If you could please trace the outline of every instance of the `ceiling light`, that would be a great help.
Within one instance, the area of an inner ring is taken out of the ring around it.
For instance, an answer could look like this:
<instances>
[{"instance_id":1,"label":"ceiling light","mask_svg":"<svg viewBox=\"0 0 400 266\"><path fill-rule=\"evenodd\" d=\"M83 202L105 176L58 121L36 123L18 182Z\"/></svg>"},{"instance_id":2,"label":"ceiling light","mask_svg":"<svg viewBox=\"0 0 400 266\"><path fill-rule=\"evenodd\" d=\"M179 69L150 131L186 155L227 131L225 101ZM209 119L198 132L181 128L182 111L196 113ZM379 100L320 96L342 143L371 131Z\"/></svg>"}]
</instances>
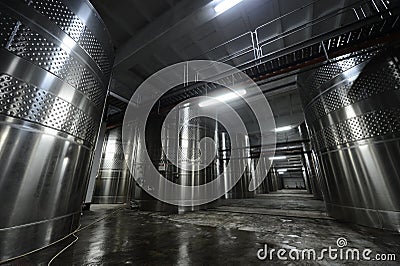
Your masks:
<instances>
[{"instance_id":1,"label":"ceiling light","mask_svg":"<svg viewBox=\"0 0 400 266\"><path fill-rule=\"evenodd\" d=\"M279 127L275 129L275 132L280 132L287 131L292 129L292 126L282 126L284 127Z\"/></svg>"},{"instance_id":2,"label":"ceiling light","mask_svg":"<svg viewBox=\"0 0 400 266\"><path fill-rule=\"evenodd\" d=\"M233 99L238 98L243 95L246 94L246 90L239 90L237 91L228 93L217 97L213 97L213 99L204 101L200 103L199 102L199 107L203 107L208 106L219 102L216 101L225 102L226 102Z\"/></svg>"},{"instance_id":3,"label":"ceiling light","mask_svg":"<svg viewBox=\"0 0 400 266\"><path fill-rule=\"evenodd\" d=\"M287 172L288 169L284 168L279 169L277 171L278 173L282 173Z\"/></svg>"},{"instance_id":4,"label":"ceiling light","mask_svg":"<svg viewBox=\"0 0 400 266\"><path fill-rule=\"evenodd\" d=\"M269 160L283 160L287 158L286 156L277 156L273 157L269 157Z\"/></svg>"},{"instance_id":5,"label":"ceiling light","mask_svg":"<svg viewBox=\"0 0 400 266\"><path fill-rule=\"evenodd\" d=\"M223 0L223 1L217 4L214 8L215 12L219 14L223 13L224 12L241 2L243 0Z\"/></svg>"}]
</instances>

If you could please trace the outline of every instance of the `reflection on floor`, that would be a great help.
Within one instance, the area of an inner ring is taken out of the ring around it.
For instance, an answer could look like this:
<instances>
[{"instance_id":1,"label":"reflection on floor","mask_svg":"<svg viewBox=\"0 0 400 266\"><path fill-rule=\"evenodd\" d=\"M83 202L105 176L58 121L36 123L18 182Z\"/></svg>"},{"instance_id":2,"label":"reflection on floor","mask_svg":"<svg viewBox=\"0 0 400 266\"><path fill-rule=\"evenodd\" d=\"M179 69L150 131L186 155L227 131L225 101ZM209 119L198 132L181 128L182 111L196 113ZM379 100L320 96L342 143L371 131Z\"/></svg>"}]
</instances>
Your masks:
<instances>
[{"instance_id":1,"label":"reflection on floor","mask_svg":"<svg viewBox=\"0 0 400 266\"><path fill-rule=\"evenodd\" d=\"M83 230L77 233L79 240L54 260L52 265L115 265L125 264L142 265L259 265L268 262L258 260L256 253L267 244L268 248L305 249L313 248L318 251L329 246L336 248L336 240L340 237L346 237L349 248L372 249L374 253L394 253L400 261L400 234L340 223L326 216L324 210L323 202L301 192L283 191L260 196L254 199L222 201L220 207L211 210L180 214L169 214L131 211L116 205L95 205L83 216L82 225ZM71 237L61 243L13 262L17 265L28 265L47 264L51 258L75 238ZM343 261L295 261L296 265L343 265ZM279 261L275 255L274 263L285 265L294 264L290 261ZM84 227L107 215L107 217L88 227ZM360 262L350 262L349 264L360 265ZM369 265L377 265L376 261Z\"/></svg>"}]
</instances>

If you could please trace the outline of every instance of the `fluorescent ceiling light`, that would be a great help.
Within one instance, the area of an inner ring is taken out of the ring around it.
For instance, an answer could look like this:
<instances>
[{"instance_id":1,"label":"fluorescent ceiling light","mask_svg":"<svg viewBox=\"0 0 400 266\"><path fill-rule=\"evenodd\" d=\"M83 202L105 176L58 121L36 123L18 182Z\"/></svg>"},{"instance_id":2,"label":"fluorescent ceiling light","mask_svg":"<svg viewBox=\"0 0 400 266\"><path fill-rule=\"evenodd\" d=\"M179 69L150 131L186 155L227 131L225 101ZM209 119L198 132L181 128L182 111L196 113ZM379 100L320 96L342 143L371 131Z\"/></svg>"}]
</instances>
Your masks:
<instances>
[{"instance_id":1,"label":"fluorescent ceiling light","mask_svg":"<svg viewBox=\"0 0 400 266\"><path fill-rule=\"evenodd\" d=\"M233 99L238 98L243 95L246 94L246 90L239 90L237 91L228 93L217 97L213 97L213 99L204 101L199 103L199 107L203 107L208 106L213 104L218 103L218 101L222 102L226 102Z\"/></svg>"},{"instance_id":2,"label":"fluorescent ceiling light","mask_svg":"<svg viewBox=\"0 0 400 266\"><path fill-rule=\"evenodd\" d=\"M215 12L219 14L223 13L224 12L241 2L243 0L224 0L218 4L214 7Z\"/></svg>"},{"instance_id":3,"label":"fluorescent ceiling light","mask_svg":"<svg viewBox=\"0 0 400 266\"><path fill-rule=\"evenodd\" d=\"M288 169L282 169L284 168L276 170L279 172L277 173L282 173L287 172Z\"/></svg>"},{"instance_id":4,"label":"fluorescent ceiling light","mask_svg":"<svg viewBox=\"0 0 400 266\"><path fill-rule=\"evenodd\" d=\"M287 158L286 156L277 156L273 157L269 157L269 160L283 160Z\"/></svg>"},{"instance_id":5,"label":"fluorescent ceiling light","mask_svg":"<svg viewBox=\"0 0 400 266\"><path fill-rule=\"evenodd\" d=\"M284 127L279 127L275 129L275 132L280 132L287 131L292 129L292 126L282 126Z\"/></svg>"}]
</instances>

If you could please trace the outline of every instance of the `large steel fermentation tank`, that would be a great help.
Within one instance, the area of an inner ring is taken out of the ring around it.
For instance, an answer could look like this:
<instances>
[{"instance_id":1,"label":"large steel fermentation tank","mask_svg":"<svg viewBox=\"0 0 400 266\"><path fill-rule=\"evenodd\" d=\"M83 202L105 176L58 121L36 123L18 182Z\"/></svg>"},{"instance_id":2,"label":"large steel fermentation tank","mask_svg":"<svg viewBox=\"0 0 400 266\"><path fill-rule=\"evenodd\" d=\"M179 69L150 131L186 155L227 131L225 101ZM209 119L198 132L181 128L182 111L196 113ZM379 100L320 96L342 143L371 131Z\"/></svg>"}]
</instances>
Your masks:
<instances>
[{"instance_id":1,"label":"large steel fermentation tank","mask_svg":"<svg viewBox=\"0 0 400 266\"><path fill-rule=\"evenodd\" d=\"M400 167L399 163L400 153L400 66L399 62L400 54L398 48L371 48L331 59L329 63L300 75L298 80L303 100L306 120L310 130L313 145L322 175L321 186L327 208L328 214L339 219L369 226L392 230L400 231Z\"/></svg>"},{"instance_id":2,"label":"large steel fermentation tank","mask_svg":"<svg viewBox=\"0 0 400 266\"><path fill-rule=\"evenodd\" d=\"M146 126L146 143L135 143L135 147L139 147L143 145L147 145L147 150L154 166L165 178L177 184L188 186L196 186L204 184L213 180L218 174L221 169L222 165L218 167L217 159L208 165L200 160L200 150L199 141L205 137L209 137L214 139L218 142L217 132L215 122L206 118L199 117L188 120L189 113L195 110L189 107L179 108L175 123L170 123L166 125L171 131L166 130L164 136L161 129L165 118L163 114L154 114L149 117ZM139 189L135 183L139 182L143 173L143 160L140 156L141 149L137 148L132 148L134 161L133 166L133 174L137 182L131 182L128 194L129 201L136 201L142 210L150 210L174 212L178 212L201 209L207 206L173 206L155 199L143 189ZM173 158L181 164L191 165L187 170L179 167L168 159ZM170 157L167 159L167 152ZM163 144L165 149L161 149Z\"/></svg>"},{"instance_id":3,"label":"large steel fermentation tank","mask_svg":"<svg viewBox=\"0 0 400 266\"><path fill-rule=\"evenodd\" d=\"M152 114L146 124L146 143L140 143L139 138L134 138L132 147L126 149L132 153L131 157L134 161L132 164L132 175L135 177L136 183L141 182L141 177L145 175L145 167L143 158L140 157L143 145L147 145L147 150L154 166L165 178L177 184L188 186L197 186L205 184L215 179L221 174L223 179L224 171L231 157L229 136L217 121L204 117L199 117L188 119L190 112L196 112L196 108L186 107L181 107L177 113L176 122L167 125L171 130L172 133L163 135L161 130L164 119L163 114ZM129 187L128 195L129 201L134 201L144 210L150 210L178 212L197 210L207 208L210 204L198 206L173 206L157 200L143 189L139 189L133 181ZM254 174L255 170L254 162L250 155L249 138L243 138L243 143L240 143L240 159L234 158L241 163L247 163L250 165L235 186L225 194L221 198L245 198L254 197L256 191L248 191L251 179ZM200 141L205 137L212 138L216 144L217 151L214 160L208 164L203 162L201 159ZM192 170L184 169L178 167L168 159L166 153L181 164L193 165ZM161 149L164 144L165 150ZM215 200L212 205L217 204Z\"/></svg>"},{"instance_id":4,"label":"large steel fermentation tank","mask_svg":"<svg viewBox=\"0 0 400 266\"><path fill-rule=\"evenodd\" d=\"M93 196L92 203L110 204L121 203L125 203L126 201L128 184L130 180L130 172L125 161L122 144L122 127L116 127L106 130L105 141L101 158L99 171L97 175Z\"/></svg>"},{"instance_id":5,"label":"large steel fermentation tank","mask_svg":"<svg viewBox=\"0 0 400 266\"><path fill-rule=\"evenodd\" d=\"M67 235L78 227L82 201L85 194L93 149L95 144L101 119L111 70L113 54L109 36L98 14L89 2L75 0L7 1L0 1L0 200L0 261L11 258L47 245Z\"/></svg>"},{"instance_id":6,"label":"large steel fermentation tank","mask_svg":"<svg viewBox=\"0 0 400 266\"><path fill-rule=\"evenodd\" d=\"M315 198L319 199L323 199L321 188L321 175L319 167L316 160L316 156L315 151L312 150L311 143L307 141L309 139L309 135L307 126L305 122L303 122L298 127L300 135L303 141L302 145L303 147L303 151L302 160L305 167L305 171L310 187L309 189Z\"/></svg>"},{"instance_id":7,"label":"large steel fermentation tank","mask_svg":"<svg viewBox=\"0 0 400 266\"><path fill-rule=\"evenodd\" d=\"M251 198L255 197L256 191L249 191L249 188L251 180L256 173L256 163L258 160L252 157L250 151L251 151L250 140L248 136L244 136L243 138L237 139L240 155L240 159L238 163L248 164L244 172L241 177L232 189L225 193L224 198L229 199L236 199ZM228 133L224 132L220 132L218 135L220 140L218 144L220 150L222 151L217 159L220 167L219 167L221 174L227 165L230 159L236 159L231 157L231 153L230 151L231 147ZM262 189L260 187L259 191Z\"/></svg>"}]
</instances>

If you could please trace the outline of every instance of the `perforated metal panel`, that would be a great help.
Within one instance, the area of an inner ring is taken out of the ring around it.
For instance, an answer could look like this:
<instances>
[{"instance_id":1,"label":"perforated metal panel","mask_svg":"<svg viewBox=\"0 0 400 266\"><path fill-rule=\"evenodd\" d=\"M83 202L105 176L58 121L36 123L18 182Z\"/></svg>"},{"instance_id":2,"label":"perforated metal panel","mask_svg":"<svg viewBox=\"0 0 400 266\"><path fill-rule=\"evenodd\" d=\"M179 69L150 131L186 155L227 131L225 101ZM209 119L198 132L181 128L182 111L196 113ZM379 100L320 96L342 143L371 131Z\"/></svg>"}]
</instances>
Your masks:
<instances>
[{"instance_id":1,"label":"perforated metal panel","mask_svg":"<svg viewBox=\"0 0 400 266\"><path fill-rule=\"evenodd\" d=\"M352 118L336 124L326 127L321 130L316 132L313 137L319 149L323 150L347 143L353 142L365 139L372 138L389 134L396 134L400 135L400 109L395 109L391 110L380 110Z\"/></svg>"},{"instance_id":2,"label":"perforated metal panel","mask_svg":"<svg viewBox=\"0 0 400 266\"><path fill-rule=\"evenodd\" d=\"M95 105L100 112L104 103L106 92L102 83L94 74L87 65L78 60L68 48L58 45L41 34L22 23L15 14L7 14L3 11L0 22L0 41L2 46L16 56L24 58L39 67L53 74L73 87ZM5 99L16 93L13 83L24 84L20 86L28 88L28 94L23 97L28 100L37 96L29 95L31 89L37 90L42 95L46 95L47 99L54 99L58 107L55 112L48 102L42 103L39 98L37 105L54 111L47 114L48 118L37 118L45 113L32 107L27 100L16 102L12 105L5 105L2 109L3 114L8 113L20 118L54 128L83 139L92 142L96 125L98 119L93 118L94 113L84 113L76 107L67 103L69 99L63 99L19 79L13 77L2 72L4 81L11 77L11 85L2 84L9 92L1 96ZM42 0L44 1L26 1L27 5L48 18L50 23L53 22L69 35L93 58L103 71L105 75L109 75L110 61L100 44L89 29L73 12L60 1ZM20 95L26 91L18 91Z\"/></svg>"},{"instance_id":3,"label":"perforated metal panel","mask_svg":"<svg viewBox=\"0 0 400 266\"><path fill-rule=\"evenodd\" d=\"M17 21L11 17L1 12L0 13L0 43L1 47L7 47L9 40L12 35L14 28L16 25Z\"/></svg>"},{"instance_id":4,"label":"perforated metal panel","mask_svg":"<svg viewBox=\"0 0 400 266\"><path fill-rule=\"evenodd\" d=\"M109 75L111 71L111 66L109 61L99 43L88 28L85 28L85 30L81 36L78 42L89 54L96 62L102 70L106 75Z\"/></svg>"},{"instance_id":5,"label":"perforated metal panel","mask_svg":"<svg viewBox=\"0 0 400 266\"><path fill-rule=\"evenodd\" d=\"M397 91L400 87L400 71L392 61L387 67L374 71L376 72L362 73L355 81L347 82L345 84L334 86L328 89L311 103L306 107L305 112L309 123L312 123L330 113L377 95L390 91ZM329 81L330 79L324 81L321 85ZM321 68L329 68L325 66ZM355 62L353 66L357 65ZM319 76L316 73L315 76Z\"/></svg>"},{"instance_id":6,"label":"perforated metal panel","mask_svg":"<svg viewBox=\"0 0 400 266\"><path fill-rule=\"evenodd\" d=\"M0 114L14 117L41 124L67 133L92 143L95 132L95 123L92 118L79 109L68 102L57 97L48 92L26 83L9 75L4 74L0 74Z\"/></svg>"},{"instance_id":7,"label":"perforated metal panel","mask_svg":"<svg viewBox=\"0 0 400 266\"><path fill-rule=\"evenodd\" d=\"M400 71L396 64L396 58L389 59L387 63L382 67L372 71L358 66L362 62L367 62L376 55L378 51L364 53L360 55L355 54L353 57L339 61L340 57L330 64L321 67L305 78L305 82L301 84L302 89L301 93L305 99L313 99L311 102L306 104L305 115L313 133L312 137L315 144L319 149L323 150L347 143L370 138L378 137L388 134L399 134L397 117L399 116L398 109L386 109L380 102L385 100L382 95L386 93L394 93L400 89ZM331 82L342 72L338 73L339 69L343 69L343 72L350 70L358 73L355 79L350 81L346 80L346 75L343 75L334 82ZM378 110L366 111L366 113L347 119L347 115L356 115L355 110L359 113L359 108L379 108ZM350 108L351 113L343 108ZM319 95L314 97L317 90ZM332 123L333 119L338 122ZM304 76L299 78L304 80ZM397 97L395 93L393 96Z\"/></svg>"},{"instance_id":8,"label":"perforated metal panel","mask_svg":"<svg viewBox=\"0 0 400 266\"><path fill-rule=\"evenodd\" d=\"M199 124L195 123L194 119L190 122L194 124L189 124L183 127L180 133L180 140L181 144L179 147L179 151L178 158L180 162L198 162L200 159L200 154L201 156L200 150L199 141L201 137L200 131L201 129Z\"/></svg>"},{"instance_id":9,"label":"perforated metal panel","mask_svg":"<svg viewBox=\"0 0 400 266\"><path fill-rule=\"evenodd\" d=\"M100 84L90 71L80 63L73 57L60 47L29 28L21 24L16 29L15 36L10 40L8 50L15 54L24 58L30 61L36 65L52 73L62 79L67 81L69 84L85 94L92 101L101 109L105 95L104 89L100 89Z\"/></svg>"},{"instance_id":10,"label":"perforated metal panel","mask_svg":"<svg viewBox=\"0 0 400 266\"><path fill-rule=\"evenodd\" d=\"M37 11L46 16L55 23L72 38L81 46L85 49L88 53L96 62L106 75L110 75L111 67L110 62L99 42L87 26L62 2L57 0L41 0L39 1L25 1L28 3Z\"/></svg>"},{"instance_id":11,"label":"perforated metal panel","mask_svg":"<svg viewBox=\"0 0 400 266\"><path fill-rule=\"evenodd\" d=\"M339 57L334 59L330 64L327 64L319 68L315 71L308 75L304 82L303 87L307 87L307 92L303 96L304 102L308 104L310 102L321 93L321 85L329 81L340 74L361 63L366 61L376 54L378 51L372 51L370 52L366 52L356 56L359 53L353 53L345 55Z\"/></svg>"}]
</instances>

